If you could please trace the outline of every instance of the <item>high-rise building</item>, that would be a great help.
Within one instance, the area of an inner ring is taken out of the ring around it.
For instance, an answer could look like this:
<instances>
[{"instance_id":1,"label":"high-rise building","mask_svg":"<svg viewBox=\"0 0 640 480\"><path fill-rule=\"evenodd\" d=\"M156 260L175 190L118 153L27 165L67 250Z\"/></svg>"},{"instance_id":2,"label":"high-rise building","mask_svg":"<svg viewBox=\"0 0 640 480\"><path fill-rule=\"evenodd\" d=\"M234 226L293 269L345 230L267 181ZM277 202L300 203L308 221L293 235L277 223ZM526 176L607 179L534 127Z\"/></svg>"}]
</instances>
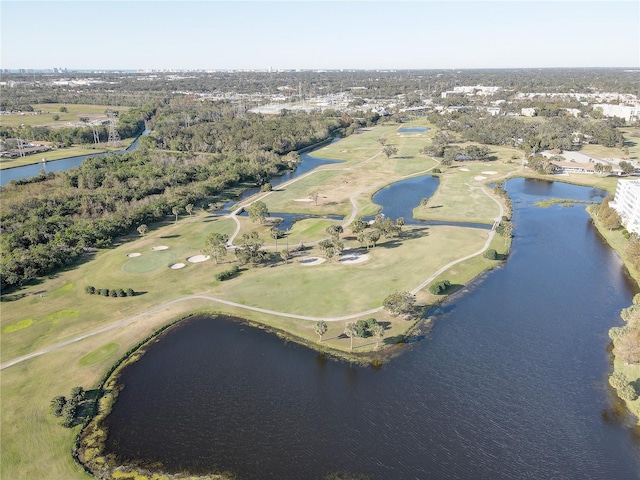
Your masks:
<instances>
[{"instance_id":1,"label":"high-rise building","mask_svg":"<svg viewBox=\"0 0 640 480\"><path fill-rule=\"evenodd\" d=\"M640 234L640 180L636 179L627 179L623 180L619 180L617 185L614 199L609 205L616 210L620 216L623 225L628 231Z\"/></svg>"}]
</instances>

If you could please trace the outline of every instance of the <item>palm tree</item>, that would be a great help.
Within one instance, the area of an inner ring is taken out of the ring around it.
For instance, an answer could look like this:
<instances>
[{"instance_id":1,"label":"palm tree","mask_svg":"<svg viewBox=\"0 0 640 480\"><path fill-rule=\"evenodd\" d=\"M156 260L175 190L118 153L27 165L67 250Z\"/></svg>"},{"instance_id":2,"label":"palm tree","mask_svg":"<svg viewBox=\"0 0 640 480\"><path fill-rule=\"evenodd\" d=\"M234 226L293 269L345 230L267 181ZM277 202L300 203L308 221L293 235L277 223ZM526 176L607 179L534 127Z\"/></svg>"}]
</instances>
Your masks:
<instances>
[{"instance_id":1,"label":"palm tree","mask_svg":"<svg viewBox=\"0 0 640 480\"><path fill-rule=\"evenodd\" d=\"M177 223L178 216L180 212L180 208L178 206L174 206L172 209L172 213L176 216L175 221Z\"/></svg>"},{"instance_id":2,"label":"palm tree","mask_svg":"<svg viewBox=\"0 0 640 480\"><path fill-rule=\"evenodd\" d=\"M139 232L141 236L145 236L148 231L149 230L147 225L145 224L143 224L137 227L138 234Z\"/></svg>"},{"instance_id":3,"label":"palm tree","mask_svg":"<svg viewBox=\"0 0 640 480\"><path fill-rule=\"evenodd\" d=\"M353 348L353 338L358 335L357 334L357 328L355 323L354 322L350 322L346 325L344 333L349 337L351 341L350 346L350 350L354 349Z\"/></svg>"},{"instance_id":4,"label":"palm tree","mask_svg":"<svg viewBox=\"0 0 640 480\"><path fill-rule=\"evenodd\" d=\"M327 324L325 321L321 320L316 323L316 324L314 328L315 332L315 333L319 335L319 341L322 342L322 336L327 332L328 328Z\"/></svg>"},{"instance_id":5,"label":"palm tree","mask_svg":"<svg viewBox=\"0 0 640 480\"><path fill-rule=\"evenodd\" d=\"M376 323L371 329L371 330L373 334L376 338L376 349L380 348L379 347L379 343L380 339L384 336L384 330L385 330L383 325Z\"/></svg>"},{"instance_id":6,"label":"palm tree","mask_svg":"<svg viewBox=\"0 0 640 480\"><path fill-rule=\"evenodd\" d=\"M194 205L192 204L187 204L185 208L186 211L189 215L191 218L194 209Z\"/></svg>"}]
</instances>

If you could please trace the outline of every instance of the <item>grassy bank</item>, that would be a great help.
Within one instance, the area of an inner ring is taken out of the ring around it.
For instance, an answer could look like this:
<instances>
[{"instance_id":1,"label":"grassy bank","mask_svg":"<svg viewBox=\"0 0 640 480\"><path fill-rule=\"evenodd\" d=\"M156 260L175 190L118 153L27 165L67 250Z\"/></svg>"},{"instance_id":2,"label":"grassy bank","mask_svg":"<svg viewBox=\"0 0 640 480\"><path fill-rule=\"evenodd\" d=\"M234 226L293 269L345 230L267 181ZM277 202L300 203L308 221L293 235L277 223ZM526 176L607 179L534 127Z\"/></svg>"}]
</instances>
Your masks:
<instances>
[{"instance_id":1,"label":"grassy bank","mask_svg":"<svg viewBox=\"0 0 640 480\"><path fill-rule=\"evenodd\" d=\"M593 219L594 224L603 238L617 253L625 265L630 275L634 280L636 285L640 284L640 273L634 266L626 252L626 248L628 241L624 236L621 229L609 230L603 227L599 221L598 217L593 214L593 209L588 209ZM640 363L628 364L613 355L613 374L618 374L623 376L630 382L637 384L640 379ZM640 398L633 400L625 400L623 395L619 395L627 408L636 418L637 425L640 425Z\"/></svg>"}]
</instances>

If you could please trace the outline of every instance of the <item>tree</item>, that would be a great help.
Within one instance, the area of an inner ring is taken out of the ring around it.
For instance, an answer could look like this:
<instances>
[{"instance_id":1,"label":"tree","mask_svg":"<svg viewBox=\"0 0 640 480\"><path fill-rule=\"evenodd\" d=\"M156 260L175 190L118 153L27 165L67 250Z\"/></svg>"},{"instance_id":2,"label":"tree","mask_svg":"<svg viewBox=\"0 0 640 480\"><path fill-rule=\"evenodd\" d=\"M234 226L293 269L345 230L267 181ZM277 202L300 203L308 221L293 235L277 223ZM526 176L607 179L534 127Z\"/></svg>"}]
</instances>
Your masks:
<instances>
[{"instance_id":1,"label":"tree","mask_svg":"<svg viewBox=\"0 0 640 480\"><path fill-rule=\"evenodd\" d=\"M146 224L142 224L136 228L138 229L137 230L140 235L144 237L148 232L149 230L148 226Z\"/></svg>"},{"instance_id":2,"label":"tree","mask_svg":"<svg viewBox=\"0 0 640 480\"><path fill-rule=\"evenodd\" d=\"M635 172L635 167L629 162L626 161L622 161L618 164L621 169L623 173L628 175Z\"/></svg>"},{"instance_id":3,"label":"tree","mask_svg":"<svg viewBox=\"0 0 640 480\"><path fill-rule=\"evenodd\" d=\"M206 237L202 251L206 254L212 256L214 259L215 264L219 264L219 258L226 256L227 252L226 246L229 238L228 235L219 233L213 232Z\"/></svg>"},{"instance_id":4,"label":"tree","mask_svg":"<svg viewBox=\"0 0 640 480\"><path fill-rule=\"evenodd\" d=\"M379 143L383 146L387 145L386 144L386 138L383 136L382 136L378 138L378 143Z\"/></svg>"},{"instance_id":5,"label":"tree","mask_svg":"<svg viewBox=\"0 0 640 480\"><path fill-rule=\"evenodd\" d=\"M194 205L192 204L187 204L185 208L186 211L190 217L191 217L194 210Z\"/></svg>"},{"instance_id":6,"label":"tree","mask_svg":"<svg viewBox=\"0 0 640 480\"><path fill-rule=\"evenodd\" d=\"M265 256L265 252L261 250L263 243L257 232L254 231L249 234L246 233L242 235L243 242L242 245L235 249L235 253L239 261L244 264L253 263L251 264L256 264L263 260Z\"/></svg>"},{"instance_id":7,"label":"tree","mask_svg":"<svg viewBox=\"0 0 640 480\"><path fill-rule=\"evenodd\" d=\"M66 398L64 396L60 395L53 398L51 402L51 413L56 417L60 417L67 402Z\"/></svg>"},{"instance_id":8,"label":"tree","mask_svg":"<svg viewBox=\"0 0 640 480\"><path fill-rule=\"evenodd\" d=\"M396 292L386 297L383 303L384 308L390 313L395 316L409 316L413 313L415 306L415 296L408 292L405 291L401 292Z\"/></svg>"},{"instance_id":9,"label":"tree","mask_svg":"<svg viewBox=\"0 0 640 480\"><path fill-rule=\"evenodd\" d=\"M175 214L175 222L177 223L178 216L180 212L180 208L178 206L174 206L173 208L172 206L172 212L174 216Z\"/></svg>"},{"instance_id":10,"label":"tree","mask_svg":"<svg viewBox=\"0 0 640 480\"><path fill-rule=\"evenodd\" d=\"M490 260L496 260L497 258L497 253L495 249L489 249L485 251L486 252L482 255L486 258Z\"/></svg>"},{"instance_id":11,"label":"tree","mask_svg":"<svg viewBox=\"0 0 640 480\"><path fill-rule=\"evenodd\" d=\"M309 198L313 201L316 207L318 204L319 192L314 190L315 191L310 192L309 194Z\"/></svg>"},{"instance_id":12,"label":"tree","mask_svg":"<svg viewBox=\"0 0 640 480\"><path fill-rule=\"evenodd\" d=\"M263 184L261 188L261 191L264 192L268 192L272 191L273 188L271 183L267 182L268 183Z\"/></svg>"},{"instance_id":13,"label":"tree","mask_svg":"<svg viewBox=\"0 0 640 480\"><path fill-rule=\"evenodd\" d=\"M314 328L315 332L315 333L319 335L319 341L322 342L322 336L327 332L328 328L327 323L323 320L321 320L316 323Z\"/></svg>"},{"instance_id":14,"label":"tree","mask_svg":"<svg viewBox=\"0 0 640 480\"><path fill-rule=\"evenodd\" d=\"M336 255L340 253L343 249L343 243L329 239L325 239L318 243L319 248L323 251L324 255L330 260Z\"/></svg>"},{"instance_id":15,"label":"tree","mask_svg":"<svg viewBox=\"0 0 640 480\"><path fill-rule=\"evenodd\" d=\"M385 332L385 329L383 325L376 323L371 329L371 331L373 335L376 339L376 349L380 348L379 347L379 343Z\"/></svg>"},{"instance_id":16,"label":"tree","mask_svg":"<svg viewBox=\"0 0 640 480\"><path fill-rule=\"evenodd\" d=\"M395 146L391 145L386 145L382 150L382 151L386 156L388 158L398 153L398 149Z\"/></svg>"},{"instance_id":17,"label":"tree","mask_svg":"<svg viewBox=\"0 0 640 480\"><path fill-rule=\"evenodd\" d=\"M437 295L443 294L450 286L450 281L446 280L442 280L433 284L429 287L429 290L432 294Z\"/></svg>"},{"instance_id":18,"label":"tree","mask_svg":"<svg viewBox=\"0 0 640 480\"><path fill-rule=\"evenodd\" d=\"M61 106L59 109L60 112L64 113L68 112L68 110L66 106Z\"/></svg>"},{"instance_id":19,"label":"tree","mask_svg":"<svg viewBox=\"0 0 640 480\"><path fill-rule=\"evenodd\" d=\"M281 236L282 232L279 228L274 226L270 230L271 237L275 240L275 249L277 253L278 244L278 240Z\"/></svg>"},{"instance_id":20,"label":"tree","mask_svg":"<svg viewBox=\"0 0 640 480\"><path fill-rule=\"evenodd\" d=\"M52 118L54 121L58 121L60 119L60 115L56 114L55 113L52 117Z\"/></svg>"},{"instance_id":21,"label":"tree","mask_svg":"<svg viewBox=\"0 0 640 480\"><path fill-rule=\"evenodd\" d=\"M76 404L81 402L85 400L86 394L86 393L83 387L79 386L75 387L71 390L71 398Z\"/></svg>"},{"instance_id":22,"label":"tree","mask_svg":"<svg viewBox=\"0 0 640 480\"><path fill-rule=\"evenodd\" d=\"M361 219L357 219L349 225L349 227L353 233L357 235L363 231L367 226L367 223L365 222Z\"/></svg>"},{"instance_id":23,"label":"tree","mask_svg":"<svg viewBox=\"0 0 640 480\"><path fill-rule=\"evenodd\" d=\"M343 233L343 227L339 225L329 225L325 230L325 232L331 236L334 242L339 240L339 236Z\"/></svg>"},{"instance_id":24,"label":"tree","mask_svg":"<svg viewBox=\"0 0 640 480\"><path fill-rule=\"evenodd\" d=\"M269 214L268 209L265 203L259 200L257 200L249 205L246 209L249 215L251 221L260 223L260 224L264 223L265 219Z\"/></svg>"},{"instance_id":25,"label":"tree","mask_svg":"<svg viewBox=\"0 0 640 480\"><path fill-rule=\"evenodd\" d=\"M357 330L356 325L354 322L350 322L346 325L344 333L350 338L350 350L354 349L353 348L353 338L358 335L357 334Z\"/></svg>"},{"instance_id":26,"label":"tree","mask_svg":"<svg viewBox=\"0 0 640 480\"><path fill-rule=\"evenodd\" d=\"M280 251L280 255L283 261L284 261L286 265L291 257L291 252L287 249L285 249Z\"/></svg>"}]
</instances>

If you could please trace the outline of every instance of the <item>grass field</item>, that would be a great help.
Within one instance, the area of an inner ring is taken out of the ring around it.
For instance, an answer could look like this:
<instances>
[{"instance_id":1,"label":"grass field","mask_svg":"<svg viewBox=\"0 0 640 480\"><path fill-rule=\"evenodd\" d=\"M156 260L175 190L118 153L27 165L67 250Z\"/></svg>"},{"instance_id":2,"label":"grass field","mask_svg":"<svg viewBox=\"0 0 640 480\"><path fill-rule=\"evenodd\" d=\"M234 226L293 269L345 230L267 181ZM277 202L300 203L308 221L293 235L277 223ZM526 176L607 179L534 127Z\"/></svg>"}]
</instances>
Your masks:
<instances>
[{"instance_id":1,"label":"grass field","mask_svg":"<svg viewBox=\"0 0 640 480\"><path fill-rule=\"evenodd\" d=\"M49 403L55 395L68 395L74 385L93 389L110 366L133 345L170 321L194 311L225 312L286 332L304 342L315 343L314 322L260 312L200 298L176 301L190 295L203 295L279 312L322 317L355 314L380 306L386 296L396 290L412 290L452 260L481 250L489 234L487 230L448 226L404 228L403 238L382 240L363 263L348 265L333 261L314 266L302 266L299 255L285 264L281 261L263 267L243 268L237 277L220 283L214 276L236 262L232 251L217 265L211 260L201 263L190 263L186 259L199 253L209 232L232 234L237 226L232 219L200 212L192 217L184 216L176 223L171 219L153 226L145 238L137 235L122 239L117 245L68 270L2 297L0 356L2 363L104 328L112 328L2 370L1 380L2 420L0 464L3 478L82 479L90 478L69 456L77 428L65 430L49 412ZM398 125L384 125L352 136L313 153L345 162L326 166L264 197L270 210L350 215L352 197L364 216L376 211L370 197L384 185L438 166L435 160L418 154L434 130L418 135L397 135ZM443 170L441 187L428 207L437 202L439 218L464 219L475 218L490 221L500 214L497 203L482 192L481 174L488 180L519 172L520 161L510 161L514 151L497 152L498 160L487 163L470 163ZM321 256L314 243L326 237L324 229L335 221L311 219L296 223L287 240L279 239L279 248L303 243L309 247L305 255ZM454 265L438 277L460 286L498 264L479 255ZM344 331L346 320L331 322L321 347L349 351L349 340L338 336ZM381 311L374 315L380 322L390 322L384 338L391 344L414 323L392 317ZM116 299L84 293L88 284L98 288L133 288L139 295ZM258 231L269 251L275 250L275 242L269 235L269 225L257 225L241 217L241 232ZM380 153L379 137L398 147L398 154L388 159ZM356 338L354 352L373 352L376 341ZM426 307L441 300L423 289L415 296ZM307 198L313 189L321 193L318 205L294 200ZM489 246L503 254L508 246L498 235ZM345 228L344 245L353 248L360 246ZM186 267L176 271L168 268L173 263L186 263ZM164 245L166 250L152 249Z\"/></svg>"}]
</instances>

